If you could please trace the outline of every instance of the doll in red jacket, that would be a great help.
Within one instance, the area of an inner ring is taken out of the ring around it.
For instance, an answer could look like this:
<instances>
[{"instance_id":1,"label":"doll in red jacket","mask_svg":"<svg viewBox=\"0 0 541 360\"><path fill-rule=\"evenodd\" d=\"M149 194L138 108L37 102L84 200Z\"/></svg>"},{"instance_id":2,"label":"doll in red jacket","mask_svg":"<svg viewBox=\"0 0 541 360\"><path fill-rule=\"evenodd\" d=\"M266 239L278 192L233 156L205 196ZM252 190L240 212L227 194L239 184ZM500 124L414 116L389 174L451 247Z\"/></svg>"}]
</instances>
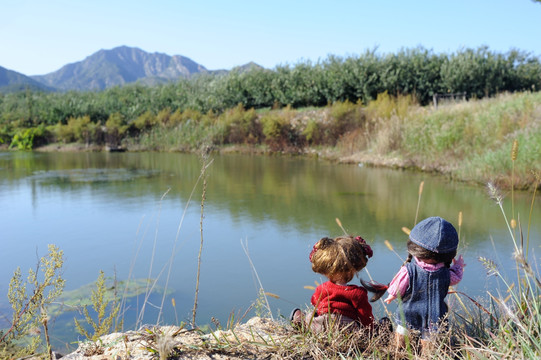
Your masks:
<instances>
[{"instance_id":1,"label":"doll in red jacket","mask_svg":"<svg viewBox=\"0 0 541 360\"><path fill-rule=\"evenodd\" d=\"M291 322L295 326L304 325L316 332L322 331L331 323L343 326L362 327L372 328L375 324L371 306L368 300L367 290L362 286L348 284L358 272L366 266L369 258L373 255L372 248L359 236L340 236L335 239L324 237L315 244L309 256L314 272L324 275L328 280L317 287L310 301L315 308L311 314L303 314L300 309L294 309L290 317Z\"/></svg>"}]
</instances>

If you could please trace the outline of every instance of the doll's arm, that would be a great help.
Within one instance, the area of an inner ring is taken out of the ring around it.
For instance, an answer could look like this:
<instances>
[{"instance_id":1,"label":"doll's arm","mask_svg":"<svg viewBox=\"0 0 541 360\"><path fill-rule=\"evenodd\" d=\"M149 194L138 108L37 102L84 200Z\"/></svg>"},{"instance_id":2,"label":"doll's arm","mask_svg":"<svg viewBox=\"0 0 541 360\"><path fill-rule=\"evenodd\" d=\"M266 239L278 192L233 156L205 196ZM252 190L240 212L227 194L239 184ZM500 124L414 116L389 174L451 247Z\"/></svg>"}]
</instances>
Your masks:
<instances>
[{"instance_id":1,"label":"doll's arm","mask_svg":"<svg viewBox=\"0 0 541 360\"><path fill-rule=\"evenodd\" d=\"M462 280L463 274L463 269L466 265L464 262L462 255L459 255L458 258L453 259L453 264L450 269L450 285L452 286L457 284Z\"/></svg>"},{"instance_id":2,"label":"doll's arm","mask_svg":"<svg viewBox=\"0 0 541 360\"><path fill-rule=\"evenodd\" d=\"M383 301L388 304L398 297L398 295L403 296L405 293L409 285L409 276L407 270L405 266L402 266L389 285L387 291L389 296Z\"/></svg>"}]
</instances>

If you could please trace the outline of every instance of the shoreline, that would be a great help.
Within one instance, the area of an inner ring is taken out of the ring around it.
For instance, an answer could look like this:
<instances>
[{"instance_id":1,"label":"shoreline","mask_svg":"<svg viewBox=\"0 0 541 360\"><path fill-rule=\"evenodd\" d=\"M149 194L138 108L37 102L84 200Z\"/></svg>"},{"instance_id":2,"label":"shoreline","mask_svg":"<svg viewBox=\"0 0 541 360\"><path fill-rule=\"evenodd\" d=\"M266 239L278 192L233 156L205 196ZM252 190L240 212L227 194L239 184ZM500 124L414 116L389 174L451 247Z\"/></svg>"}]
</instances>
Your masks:
<instances>
[{"instance_id":1,"label":"shoreline","mask_svg":"<svg viewBox=\"0 0 541 360\"><path fill-rule=\"evenodd\" d=\"M362 151L350 154L341 154L336 148L316 148L308 147L301 149L296 149L281 151L273 151L266 146L238 145L218 146L214 146L208 153L216 153L221 155L234 154L272 156L298 156L308 158L316 158L338 164L357 164L361 166L402 170L440 175L446 177L450 180L474 184L480 186L485 186L481 181L475 181L457 178L451 173L454 169L449 166L445 167L438 166L437 164L427 165L419 165L414 159L404 159L398 156L385 156L377 154L372 154L368 151ZM128 147L122 149L122 151L110 151L106 149L106 146L71 143L72 144L50 144L43 146L34 148L33 151L38 152L122 152L130 153L147 152L164 152L144 148L132 149ZM200 151L182 151L168 151L173 152L195 154L202 152Z\"/></svg>"},{"instance_id":2,"label":"shoreline","mask_svg":"<svg viewBox=\"0 0 541 360\"><path fill-rule=\"evenodd\" d=\"M368 104L336 103L320 108L293 109L287 108L263 110L246 109L241 105L220 114L202 114L197 112L175 113L168 112L148 118L149 123L141 125L138 119L128 119L122 130L130 132L104 138L104 133L119 131L115 126L94 128L83 118L72 119L71 123L31 128L16 136L9 146L41 152L93 152L100 151L211 153L228 153L314 157L337 163L354 163L366 166L402 169L433 174L440 174L451 180L483 186L490 182L500 189L528 190L541 189L540 139L541 135L541 92L525 93L501 94L493 98L446 104L436 107L421 106L409 98L384 95ZM83 137L74 130L81 126L89 133ZM109 150L104 142L114 144ZM8 149L8 144L2 144L0 149Z\"/></svg>"}]
</instances>

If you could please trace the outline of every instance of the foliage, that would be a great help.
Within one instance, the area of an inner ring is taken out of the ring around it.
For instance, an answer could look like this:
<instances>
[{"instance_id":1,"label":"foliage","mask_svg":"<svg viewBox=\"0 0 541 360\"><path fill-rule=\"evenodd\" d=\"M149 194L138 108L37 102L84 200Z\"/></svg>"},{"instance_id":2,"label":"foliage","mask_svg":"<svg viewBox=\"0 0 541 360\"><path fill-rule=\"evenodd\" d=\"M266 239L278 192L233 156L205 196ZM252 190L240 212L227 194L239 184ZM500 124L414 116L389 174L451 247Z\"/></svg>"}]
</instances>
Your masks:
<instances>
[{"instance_id":1,"label":"foliage","mask_svg":"<svg viewBox=\"0 0 541 360\"><path fill-rule=\"evenodd\" d=\"M69 118L66 125L60 123L55 126L54 129L57 141L61 141L65 143L69 143L76 142L88 144L93 143L101 144L101 128L99 124L91 122L90 117L87 115L81 117L73 118Z\"/></svg>"},{"instance_id":2,"label":"foliage","mask_svg":"<svg viewBox=\"0 0 541 360\"><path fill-rule=\"evenodd\" d=\"M538 115L537 104L541 102L541 93L524 93L512 95L501 95L491 100L472 101L451 106L444 106L437 109L411 109L406 121L402 121L400 131L402 139L401 152L406 156L418 160L420 167L427 163L446 158L446 167L451 173L464 180L472 180L484 183L490 180L508 188L510 184L508 180L511 174L511 163L506 154L510 138L518 138L523 146L525 155L516 162L516 187L524 189L533 184L531 171L541 171L541 164L536 153L540 148L540 129L535 119Z\"/></svg>"},{"instance_id":3,"label":"foliage","mask_svg":"<svg viewBox=\"0 0 541 360\"><path fill-rule=\"evenodd\" d=\"M219 119L224 125L224 143L242 143L244 142L253 144L258 143L261 136L261 131L259 125L256 121L257 117L254 108L246 111L240 102L236 107L225 112Z\"/></svg>"},{"instance_id":4,"label":"foliage","mask_svg":"<svg viewBox=\"0 0 541 360\"><path fill-rule=\"evenodd\" d=\"M115 296L112 301L108 299L108 288L106 285L104 272L100 270L100 273L96 282L96 290L92 290L91 295L92 308L97 317L96 321L93 319L86 305L83 308L82 312L86 322L93 328L93 333L90 333L75 317L74 319L77 332L89 339L95 341L103 335L109 334L110 330L118 331L122 326L122 322L114 323L120 310L120 306ZM105 314L108 309L109 313Z\"/></svg>"},{"instance_id":5,"label":"foliage","mask_svg":"<svg viewBox=\"0 0 541 360\"><path fill-rule=\"evenodd\" d=\"M54 245L48 245L48 255L39 259L35 270L30 269L26 281L22 280L21 268L17 268L10 282L8 296L13 312L11 327L0 336L0 354L2 358L31 354L36 351L41 341L40 337L36 336L28 337L40 324L44 325L46 332L47 314L47 307L62 293L65 282L60 273L63 263L63 252ZM26 343L21 347L16 347L14 354L13 344ZM47 342L49 350L51 345Z\"/></svg>"},{"instance_id":6,"label":"foliage","mask_svg":"<svg viewBox=\"0 0 541 360\"><path fill-rule=\"evenodd\" d=\"M512 243L514 251L512 255L516 263L516 277L515 281L508 279L506 275L501 273L496 263L488 258L478 258L486 268L488 274L497 276L504 285L505 295L488 293L494 307L490 312L484 309L490 316L489 323L481 323L484 328L476 337L464 335L465 352L477 357L480 355L486 358L539 358L541 354L541 343L539 335L541 334L541 283L539 273L534 267L529 256L530 248L530 238L531 214L536 196L536 185L533 192L529 220L525 223L526 229L518 219L522 219L519 213L515 213L513 205L510 212L504 211L504 197L500 191L493 183L489 182L487 186L488 194L496 203L500 209ZM507 154L513 163L520 157L519 142L514 140L511 150ZM538 172L535 181L537 186L541 180ZM473 348L470 352L467 348ZM512 204L515 199L511 198Z\"/></svg>"},{"instance_id":7,"label":"foliage","mask_svg":"<svg viewBox=\"0 0 541 360\"><path fill-rule=\"evenodd\" d=\"M32 150L35 145L38 144L43 143L46 131L43 125L39 125L41 126L22 129L18 130L11 140L9 147L10 149L15 148L19 150Z\"/></svg>"},{"instance_id":8,"label":"foliage","mask_svg":"<svg viewBox=\"0 0 541 360\"><path fill-rule=\"evenodd\" d=\"M327 134L325 144L332 145L334 146L341 136L355 129L364 127L366 119L360 101L356 104L351 103L348 99L344 102L337 102L332 105L330 109L330 123L327 130Z\"/></svg>"},{"instance_id":9,"label":"foliage","mask_svg":"<svg viewBox=\"0 0 541 360\"><path fill-rule=\"evenodd\" d=\"M147 111L137 117L133 122L134 127L139 131L151 129L154 126L159 123L159 122L156 116L149 111Z\"/></svg>"},{"instance_id":10,"label":"foliage","mask_svg":"<svg viewBox=\"0 0 541 360\"><path fill-rule=\"evenodd\" d=\"M273 70L234 71L224 75L203 75L156 87L132 85L94 93L34 93L30 91L3 95L0 104L0 137L14 149L31 149L41 144L59 141L101 145L106 144L112 148L124 146L131 150L198 151L203 145L208 149L235 144L261 146L272 151L304 152L307 145L321 149L331 157L364 155L397 165L443 171L456 178L484 182L494 174L499 174L498 185L509 186L510 163L504 160L503 145L509 137L519 138L530 156L515 163L518 180L516 187L525 188L532 184L530 171L541 168L536 152L539 148L539 127L536 120L541 100L539 90L541 75L539 59L515 50L500 55L484 48L464 49L449 55L437 55L421 47L383 56L372 51L346 58L331 56L321 62L279 66ZM467 91L468 101L434 107L426 106L434 94Z\"/></svg>"},{"instance_id":11,"label":"foliage","mask_svg":"<svg viewBox=\"0 0 541 360\"><path fill-rule=\"evenodd\" d=\"M112 147L116 147L120 145L121 141L129 128L127 124L123 115L117 112L110 115L105 123L106 133L106 140L108 145Z\"/></svg>"},{"instance_id":12,"label":"foliage","mask_svg":"<svg viewBox=\"0 0 541 360\"><path fill-rule=\"evenodd\" d=\"M450 54L436 54L421 47L401 50L395 54L379 54L374 50L346 58L330 55L327 59L314 63L306 61L291 65L281 65L272 70L256 68L248 71L234 70L226 74L205 74L171 83L149 87L138 84L116 87L97 92L79 92L75 91L52 93L29 90L0 95L0 126L8 125L16 129L25 129L42 125L46 126L65 125L72 119L89 118L91 124L98 125L109 121L108 142L120 142L127 130L147 130L155 125L173 126L182 121L181 112L194 111L204 115L210 111L220 114L241 104L244 109L278 108L289 105L293 108L314 106L321 107L338 102L367 103L377 98L378 94L387 93L393 97L410 96L422 105L430 104L435 93L466 92L468 97L478 99L503 92L538 91L541 85L541 64L539 58L518 50L512 50L504 54L491 51L486 47L474 49L463 49Z\"/></svg>"},{"instance_id":13,"label":"foliage","mask_svg":"<svg viewBox=\"0 0 541 360\"><path fill-rule=\"evenodd\" d=\"M282 151L290 147L302 147L302 140L297 132L292 125L290 120L291 114L291 110L287 109L285 111L268 113L261 116L260 121L262 125L262 131L265 139L265 143L274 151Z\"/></svg>"}]
</instances>

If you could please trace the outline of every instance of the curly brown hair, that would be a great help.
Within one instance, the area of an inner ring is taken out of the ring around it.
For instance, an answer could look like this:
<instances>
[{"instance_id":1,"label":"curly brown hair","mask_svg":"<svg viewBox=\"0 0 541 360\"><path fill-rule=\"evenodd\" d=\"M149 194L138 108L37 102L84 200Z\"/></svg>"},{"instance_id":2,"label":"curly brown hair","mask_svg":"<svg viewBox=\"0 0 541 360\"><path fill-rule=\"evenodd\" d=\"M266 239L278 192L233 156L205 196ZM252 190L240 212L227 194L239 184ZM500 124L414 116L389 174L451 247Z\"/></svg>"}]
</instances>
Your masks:
<instances>
[{"instance_id":1,"label":"curly brown hair","mask_svg":"<svg viewBox=\"0 0 541 360\"><path fill-rule=\"evenodd\" d=\"M342 281L347 283L353 279L354 275L365 267L368 261L368 257L362 244L352 236L339 236L334 239L326 237L319 240L314 247L315 251L311 259L313 271L324 275L333 282Z\"/></svg>"}]
</instances>

